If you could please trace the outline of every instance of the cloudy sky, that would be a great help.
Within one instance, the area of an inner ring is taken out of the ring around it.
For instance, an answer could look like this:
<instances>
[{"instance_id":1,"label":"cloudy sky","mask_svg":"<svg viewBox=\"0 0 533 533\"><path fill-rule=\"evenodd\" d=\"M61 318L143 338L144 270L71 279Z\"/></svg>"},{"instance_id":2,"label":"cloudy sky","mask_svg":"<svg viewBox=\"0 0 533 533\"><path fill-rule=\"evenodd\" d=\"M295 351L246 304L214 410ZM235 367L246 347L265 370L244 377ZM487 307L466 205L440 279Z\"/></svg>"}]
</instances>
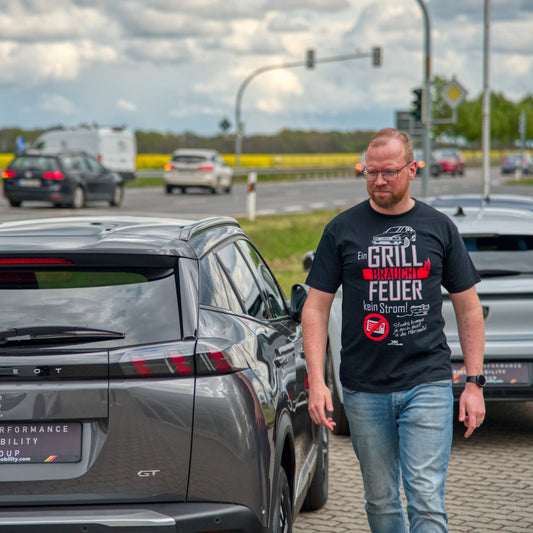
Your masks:
<instances>
[{"instance_id":1,"label":"cloudy sky","mask_svg":"<svg viewBox=\"0 0 533 533\"><path fill-rule=\"evenodd\" d=\"M243 93L241 110L246 133L273 133L283 128L329 130L375 129L395 125L395 110L409 108L412 89L422 84L424 73L424 28L421 8L416 0L0 0L0 127L46 128L55 125L75 126L80 123L125 124L135 129L177 132L190 131L205 135L218 134L223 117L235 125L236 96L243 81L260 67L303 61L307 49L314 49L318 59L350 54L368 55L374 45L383 47L383 65L374 68L369 57L318 64L312 71L302 66L268 71L255 76ZM483 87L484 0L425 0L431 21L432 73L449 78L454 75L472 98L481 94ZM490 0L490 87L517 101L533 90L533 0Z\"/></svg>"}]
</instances>

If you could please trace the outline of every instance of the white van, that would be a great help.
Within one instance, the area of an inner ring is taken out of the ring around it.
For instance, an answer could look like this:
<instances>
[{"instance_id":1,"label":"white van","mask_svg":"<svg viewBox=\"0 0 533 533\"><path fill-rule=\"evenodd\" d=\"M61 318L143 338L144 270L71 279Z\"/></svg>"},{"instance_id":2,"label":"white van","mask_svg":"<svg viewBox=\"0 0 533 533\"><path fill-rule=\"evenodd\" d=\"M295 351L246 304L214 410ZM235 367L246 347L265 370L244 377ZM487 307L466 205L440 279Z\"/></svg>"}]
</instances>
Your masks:
<instances>
[{"instance_id":1,"label":"white van","mask_svg":"<svg viewBox=\"0 0 533 533\"><path fill-rule=\"evenodd\" d=\"M40 135L31 146L32 149L50 152L66 150L82 150L92 155L105 167L116 172L121 176L123 181L134 180L136 171L136 158L137 152L135 135L133 131L122 127L94 127L65 128L49 130Z\"/></svg>"}]
</instances>

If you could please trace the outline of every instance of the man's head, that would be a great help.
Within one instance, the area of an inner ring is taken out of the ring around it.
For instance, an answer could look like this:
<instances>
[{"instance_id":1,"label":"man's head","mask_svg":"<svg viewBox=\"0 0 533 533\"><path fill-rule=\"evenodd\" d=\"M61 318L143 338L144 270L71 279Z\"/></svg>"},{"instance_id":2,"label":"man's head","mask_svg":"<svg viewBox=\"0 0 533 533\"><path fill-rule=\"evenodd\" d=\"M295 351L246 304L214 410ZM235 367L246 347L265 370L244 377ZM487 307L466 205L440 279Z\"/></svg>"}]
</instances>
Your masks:
<instances>
[{"instance_id":1,"label":"man's head","mask_svg":"<svg viewBox=\"0 0 533 533\"><path fill-rule=\"evenodd\" d=\"M366 154L366 168L367 190L370 196L372 207L380 212L394 214L402 213L410 208L413 203L409 195L410 182L416 175L416 163L414 159L412 142L410 137L407 133L391 128L379 130L370 140Z\"/></svg>"}]
</instances>

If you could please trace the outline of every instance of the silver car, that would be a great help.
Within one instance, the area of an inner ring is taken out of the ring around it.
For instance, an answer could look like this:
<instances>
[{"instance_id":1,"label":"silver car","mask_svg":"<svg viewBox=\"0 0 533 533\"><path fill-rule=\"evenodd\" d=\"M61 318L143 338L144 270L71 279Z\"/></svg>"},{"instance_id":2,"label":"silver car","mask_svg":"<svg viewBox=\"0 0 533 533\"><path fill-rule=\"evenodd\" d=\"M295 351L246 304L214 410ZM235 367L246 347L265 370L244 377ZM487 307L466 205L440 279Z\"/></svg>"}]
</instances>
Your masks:
<instances>
[{"instance_id":1,"label":"silver car","mask_svg":"<svg viewBox=\"0 0 533 533\"><path fill-rule=\"evenodd\" d=\"M486 400L510 400L514 401L533 400L533 329L530 324L533 313L533 212L524 209L460 206L441 208L456 224L482 280L477 287L484 314L486 331L485 358L483 373L487 376ZM333 417L336 422L335 434L348 434L349 430L342 403L342 388L339 377L342 317L341 313L342 287L336 294L332 307L328 331L328 342L326 362L326 379L332 392L334 409ZM443 288L443 314L446 322L445 331L451 351L454 389L456 396L462 391L465 379L465 371L454 312L450 299ZM309 252L304 259L304 269L308 269L312 260L313 252ZM425 309L421 308L412 314L423 314Z\"/></svg>"},{"instance_id":2,"label":"silver car","mask_svg":"<svg viewBox=\"0 0 533 533\"><path fill-rule=\"evenodd\" d=\"M216 150L198 149L178 149L172 153L172 159L165 165L163 175L165 191L168 195L177 189L184 193L189 188L202 188L210 190L213 194L222 192L230 193L232 189L233 175L233 169L227 164Z\"/></svg>"},{"instance_id":3,"label":"silver car","mask_svg":"<svg viewBox=\"0 0 533 533\"><path fill-rule=\"evenodd\" d=\"M325 428L314 425L308 413L307 367L303 354L300 313L307 292L297 284L288 303L267 264L234 219L218 217L198 221L156 218L110 216L106 217L68 217L0 223L0 533L86 532L201 533L213 532L274 533L290 531L293 518L300 509L314 510L326 504L328 489L328 436Z\"/></svg>"}]
</instances>

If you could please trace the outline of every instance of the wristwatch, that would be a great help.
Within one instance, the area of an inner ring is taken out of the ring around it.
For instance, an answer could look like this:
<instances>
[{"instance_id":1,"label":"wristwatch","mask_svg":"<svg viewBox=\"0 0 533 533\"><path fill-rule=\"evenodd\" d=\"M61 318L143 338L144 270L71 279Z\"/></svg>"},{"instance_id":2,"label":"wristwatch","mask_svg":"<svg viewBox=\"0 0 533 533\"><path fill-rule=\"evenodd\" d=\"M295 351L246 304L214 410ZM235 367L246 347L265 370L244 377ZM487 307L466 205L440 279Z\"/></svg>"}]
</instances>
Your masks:
<instances>
[{"instance_id":1,"label":"wristwatch","mask_svg":"<svg viewBox=\"0 0 533 533\"><path fill-rule=\"evenodd\" d=\"M466 378L466 382L472 382L482 388L485 386L487 381L485 376L482 374L478 374L480 375L476 375L468 376Z\"/></svg>"}]
</instances>

